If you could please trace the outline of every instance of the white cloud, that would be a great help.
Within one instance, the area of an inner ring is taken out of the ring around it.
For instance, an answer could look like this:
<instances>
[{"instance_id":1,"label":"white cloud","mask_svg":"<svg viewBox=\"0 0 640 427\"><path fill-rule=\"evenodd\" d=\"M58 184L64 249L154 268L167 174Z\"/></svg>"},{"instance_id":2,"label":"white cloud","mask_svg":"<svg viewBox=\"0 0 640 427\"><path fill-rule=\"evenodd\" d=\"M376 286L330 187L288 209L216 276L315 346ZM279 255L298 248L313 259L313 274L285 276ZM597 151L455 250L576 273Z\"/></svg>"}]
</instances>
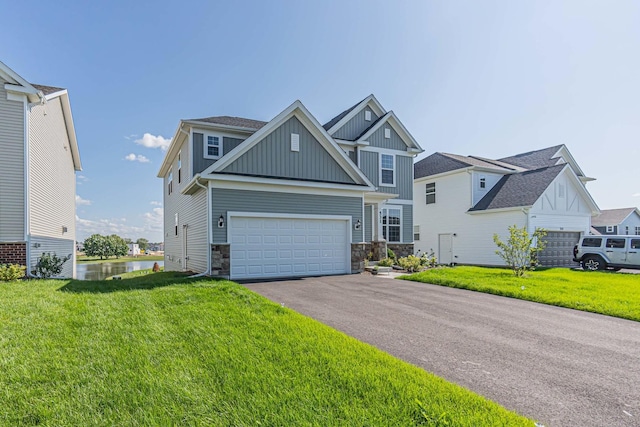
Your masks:
<instances>
[{"instance_id":1,"label":"white cloud","mask_svg":"<svg viewBox=\"0 0 640 427\"><path fill-rule=\"evenodd\" d=\"M640 192L633 194L632 197L640 197Z\"/></svg>"},{"instance_id":2,"label":"white cloud","mask_svg":"<svg viewBox=\"0 0 640 427\"><path fill-rule=\"evenodd\" d=\"M138 135L136 134L131 134L129 135L124 137L125 139L130 140L131 140L138 137Z\"/></svg>"},{"instance_id":3,"label":"white cloud","mask_svg":"<svg viewBox=\"0 0 640 427\"><path fill-rule=\"evenodd\" d=\"M167 139L161 136L162 135L155 136L148 133L145 133L141 139L136 139L135 143L143 146L149 148L160 148L164 151L167 150L171 142L171 139Z\"/></svg>"},{"instance_id":4,"label":"white cloud","mask_svg":"<svg viewBox=\"0 0 640 427\"><path fill-rule=\"evenodd\" d=\"M146 157L142 155L139 154L137 155L133 153L128 154L130 155L125 156L125 158L123 159L130 161L136 161L142 163L146 163L151 161Z\"/></svg>"},{"instance_id":5,"label":"white cloud","mask_svg":"<svg viewBox=\"0 0 640 427\"><path fill-rule=\"evenodd\" d=\"M138 216L142 219L135 225L129 224L130 221L126 218L88 220L76 216L76 223L78 240L83 240L93 234L109 235L116 234L124 238L130 238L134 240L138 238L143 237L153 241L162 241L163 229L164 225L162 208L155 208L150 211Z\"/></svg>"},{"instance_id":6,"label":"white cloud","mask_svg":"<svg viewBox=\"0 0 640 427\"><path fill-rule=\"evenodd\" d=\"M81 196L77 195L75 196L76 204L77 205L91 205L91 201L86 199L83 199Z\"/></svg>"},{"instance_id":7,"label":"white cloud","mask_svg":"<svg viewBox=\"0 0 640 427\"><path fill-rule=\"evenodd\" d=\"M162 206L162 203L158 201L151 201L150 204L154 206Z\"/></svg>"}]
</instances>

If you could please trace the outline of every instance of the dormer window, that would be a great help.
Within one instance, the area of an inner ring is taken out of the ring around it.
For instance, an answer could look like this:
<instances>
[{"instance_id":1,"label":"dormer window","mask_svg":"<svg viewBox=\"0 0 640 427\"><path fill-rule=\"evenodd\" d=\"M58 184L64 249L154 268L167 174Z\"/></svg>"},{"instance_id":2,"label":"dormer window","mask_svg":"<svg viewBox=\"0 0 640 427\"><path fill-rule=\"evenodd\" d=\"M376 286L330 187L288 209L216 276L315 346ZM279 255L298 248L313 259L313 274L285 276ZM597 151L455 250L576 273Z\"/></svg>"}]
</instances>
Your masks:
<instances>
[{"instance_id":1,"label":"dormer window","mask_svg":"<svg viewBox=\"0 0 640 427\"><path fill-rule=\"evenodd\" d=\"M486 179L485 177L481 177L479 181L479 188L482 189L486 189Z\"/></svg>"},{"instance_id":2,"label":"dormer window","mask_svg":"<svg viewBox=\"0 0 640 427\"><path fill-rule=\"evenodd\" d=\"M387 154L380 154L380 186L395 186L395 156Z\"/></svg>"},{"instance_id":3,"label":"dormer window","mask_svg":"<svg viewBox=\"0 0 640 427\"><path fill-rule=\"evenodd\" d=\"M204 157L210 159L218 159L222 156L223 152L223 141L221 136L217 135L205 135L204 153Z\"/></svg>"}]
</instances>

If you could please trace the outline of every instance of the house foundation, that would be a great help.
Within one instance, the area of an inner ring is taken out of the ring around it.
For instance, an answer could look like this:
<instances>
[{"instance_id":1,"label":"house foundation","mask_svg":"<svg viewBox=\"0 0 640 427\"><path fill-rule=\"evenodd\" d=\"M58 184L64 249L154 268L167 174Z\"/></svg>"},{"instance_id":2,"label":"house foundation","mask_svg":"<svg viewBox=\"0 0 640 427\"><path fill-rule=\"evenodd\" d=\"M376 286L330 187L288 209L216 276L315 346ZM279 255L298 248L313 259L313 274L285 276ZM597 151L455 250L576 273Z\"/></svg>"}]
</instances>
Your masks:
<instances>
[{"instance_id":1,"label":"house foundation","mask_svg":"<svg viewBox=\"0 0 640 427\"><path fill-rule=\"evenodd\" d=\"M368 246L364 243L351 243L351 274L359 273L364 271L364 262L368 254L366 246Z\"/></svg>"},{"instance_id":2,"label":"house foundation","mask_svg":"<svg viewBox=\"0 0 640 427\"><path fill-rule=\"evenodd\" d=\"M215 277L228 278L230 277L230 244L211 244L211 275Z\"/></svg>"},{"instance_id":3,"label":"house foundation","mask_svg":"<svg viewBox=\"0 0 640 427\"><path fill-rule=\"evenodd\" d=\"M0 264L16 264L24 266L27 265L26 252L26 243L22 242L13 242L11 243L0 243Z\"/></svg>"}]
</instances>

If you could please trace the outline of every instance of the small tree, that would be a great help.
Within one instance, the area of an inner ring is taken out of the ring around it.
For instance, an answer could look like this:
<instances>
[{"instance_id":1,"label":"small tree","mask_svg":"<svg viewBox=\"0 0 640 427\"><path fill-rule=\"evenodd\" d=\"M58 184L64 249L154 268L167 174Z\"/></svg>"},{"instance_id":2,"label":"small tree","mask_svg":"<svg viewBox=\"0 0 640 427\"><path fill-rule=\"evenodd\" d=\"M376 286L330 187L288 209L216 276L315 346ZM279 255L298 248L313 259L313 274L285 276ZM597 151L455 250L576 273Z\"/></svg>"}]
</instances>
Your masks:
<instances>
[{"instance_id":1,"label":"small tree","mask_svg":"<svg viewBox=\"0 0 640 427\"><path fill-rule=\"evenodd\" d=\"M546 247L546 243L543 238L547 235L546 230L537 228L531 236L525 227L519 228L516 225L508 226L509 235L509 239L504 243L497 234L493 235L494 242L498 247L497 253L513 271L515 275L519 277L524 275L527 270L533 270L538 264L538 253L542 251Z\"/></svg>"},{"instance_id":2,"label":"small tree","mask_svg":"<svg viewBox=\"0 0 640 427\"><path fill-rule=\"evenodd\" d=\"M59 275L62 270L62 265L72 257L71 255L64 257L60 258L54 253L42 253L35 267L32 271L32 274L43 279L47 279L53 276Z\"/></svg>"},{"instance_id":3,"label":"small tree","mask_svg":"<svg viewBox=\"0 0 640 427\"><path fill-rule=\"evenodd\" d=\"M119 259L120 256L124 256L128 254L129 247L123 238L117 235L113 234L106 238L108 242L109 251L109 255L112 255Z\"/></svg>"},{"instance_id":4,"label":"small tree","mask_svg":"<svg viewBox=\"0 0 640 427\"><path fill-rule=\"evenodd\" d=\"M105 237L99 234L94 234L87 238L84 242L84 251L87 256L98 256L102 259L108 257L108 250Z\"/></svg>"},{"instance_id":5,"label":"small tree","mask_svg":"<svg viewBox=\"0 0 640 427\"><path fill-rule=\"evenodd\" d=\"M149 243L147 239L143 238L139 238L136 242L138 244L141 251L146 251Z\"/></svg>"}]
</instances>

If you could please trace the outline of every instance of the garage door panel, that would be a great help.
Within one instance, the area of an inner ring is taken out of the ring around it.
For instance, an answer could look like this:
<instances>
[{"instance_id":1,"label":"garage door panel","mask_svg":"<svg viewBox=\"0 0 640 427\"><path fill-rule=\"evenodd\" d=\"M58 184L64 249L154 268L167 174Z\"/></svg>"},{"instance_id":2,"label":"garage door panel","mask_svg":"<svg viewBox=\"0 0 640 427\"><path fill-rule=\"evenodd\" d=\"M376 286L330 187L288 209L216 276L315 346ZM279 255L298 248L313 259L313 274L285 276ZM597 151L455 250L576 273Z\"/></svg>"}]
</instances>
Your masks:
<instances>
[{"instance_id":1,"label":"garage door panel","mask_svg":"<svg viewBox=\"0 0 640 427\"><path fill-rule=\"evenodd\" d=\"M234 216L230 219L231 265L232 278L247 278L312 275L317 274L343 274L348 272L350 254L347 247L349 240L348 222L344 220L330 219L280 218L240 217Z\"/></svg>"},{"instance_id":2,"label":"garage door panel","mask_svg":"<svg viewBox=\"0 0 640 427\"><path fill-rule=\"evenodd\" d=\"M550 267L575 267L577 264L573 260L573 248L580 238L580 232L567 232L549 231L545 239L547 245L545 249L538 254L538 259L541 266Z\"/></svg>"}]
</instances>

